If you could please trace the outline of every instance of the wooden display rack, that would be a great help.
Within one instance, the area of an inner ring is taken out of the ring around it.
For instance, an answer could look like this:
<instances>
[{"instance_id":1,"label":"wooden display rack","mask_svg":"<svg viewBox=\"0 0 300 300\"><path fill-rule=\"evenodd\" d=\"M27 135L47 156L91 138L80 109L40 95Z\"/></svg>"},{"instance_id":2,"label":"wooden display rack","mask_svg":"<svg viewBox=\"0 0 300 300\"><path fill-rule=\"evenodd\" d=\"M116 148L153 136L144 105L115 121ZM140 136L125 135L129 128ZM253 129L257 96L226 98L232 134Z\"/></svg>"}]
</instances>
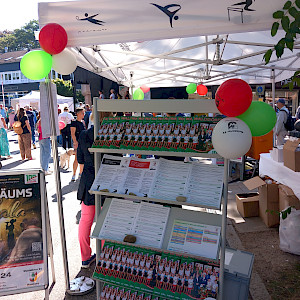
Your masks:
<instances>
[{"instance_id":1,"label":"wooden display rack","mask_svg":"<svg viewBox=\"0 0 300 300\"><path fill-rule=\"evenodd\" d=\"M138 113L149 112L188 113L219 113L213 100L185 100L187 99L177 100L163 99L139 101L131 100L115 100L109 99L101 100L98 98L94 98L94 111L103 112L134 112ZM221 225L221 234L220 257L219 261L220 265L220 271L218 299L223 299L224 287L224 268L225 258L226 236L227 212L228 176L228 160L224 158L224 178L223 199L222 212L221 216L192 211L192 213L201 216L206 215L207 224ZM133 150L121 149L112 149L90 148L89 150L95 154L95 176L100 168L101 160L101 153L124 153L184 157L201 157L212 158L221 157L217 154L158 151ZM111 193L89 191L95 195L96 203L96 214L97 222L92 237L97 239L96 244L96 249L97 261L99 260L99 256L101 249L101 241L98 237L99 231L102 225L104 212L100 216L101 210L101 197L105 196L134 199L138 200L151 201L159 203L169 203L183 205L189 204L171 201ZM100 124L99 113L94 113L94 132L96 137L98 134ZM99 299L100 293L100 283L98 280L97 285L97 299ZM187 210L181 209L177 209L182 212L181 216L186 215ZM166 249L167 237L165 239L162 249ZM205 206L190 204L190 206L208 208ZM170 232L173 226L168 226ZM176 213L180 215L181 212ZM121 241L114 241L119 243ZM201 222L203 223L203 218ZM167 229L166 236L168 231Z\"/></svg>"}]
</instances>

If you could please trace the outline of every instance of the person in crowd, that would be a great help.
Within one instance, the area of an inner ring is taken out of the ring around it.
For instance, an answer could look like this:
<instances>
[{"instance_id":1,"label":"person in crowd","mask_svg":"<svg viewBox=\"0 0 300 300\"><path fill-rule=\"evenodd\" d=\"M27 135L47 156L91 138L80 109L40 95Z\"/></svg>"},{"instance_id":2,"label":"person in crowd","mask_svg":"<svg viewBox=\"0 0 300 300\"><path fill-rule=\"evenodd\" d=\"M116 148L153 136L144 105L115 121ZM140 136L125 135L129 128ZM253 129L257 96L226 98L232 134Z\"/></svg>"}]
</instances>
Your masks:
<instances>
[{"instance_id":1,"label":"person in crowd","mask_svg":"<svg viewBox=\"0 0 300 300\"><path fill-rule=\"evenodd\" d=\"M50 137L43 137L42 133L42 129L41 124L40 113L38 116L37 126L37 130L39 134L40 155L40 163L41 167L45 173L45 175L49 175L53 172L49 171L49 163L51 156L51 144Z\"/></svg>"},{"instance_id":2,"label":"person in crowd","mask_svg":"<svg viewBox=\"0 0 300 300\"><path fill-rule=\"evenodd\" d=\"M71 134L70 127L71 123L74 119L73 115L70 113L68 107L64 107L64 112L60 113L58 117L58 121L61 121L65 123L65 128L61 130L62 140L62 145L65 150L72 147L71 142Z\"/></svg>"},{"instance_id":3,"label":"person in crowd","mask_svg":"<svg viewBox=\"0 0 300 300\"><path fill-rule=\"evenodd\" d=\"M77 197L81 202L81 218L79 224L79 228L78 235L81 252L82 264L82 268L88 268L95 259L96 255L91 255L92 251L90 245L90 240L91 226L92 226L95 214L95 196L88 193L95 178L94 159L93 153L90 153L88 149L91 147L94 141L94 129L92 126L89 130L84 130L80 133L78 141L77 156L78 163L83 166L83 170L78 189Z\"/></svg>"},{"instance_id":4,"label":"person in crowd","mask_svg":"<svg viewBox=\"0 0 300 300\"><path fill-rule=\"evenodd\" d=\"M277 106L279 110L277 114L277 121L274 130L274 132L276 136L277 142L277 146L279 145L283 145L284 143L284 139L287 134L287 131L285 127L285 123L287 122L287 117L288 119L289 112L285 105L285 100L281 98L277 101Z\"/></svg>"},{"instance_id":5,"label":"person in crowd","mask_svg":"<svg viewBox=\"0 0 300 300\"><path fill-rule=\"evenodd\" d=\"M90 106L91 105L87 104L85 106L85 111L84 120L86 128L88 128L89 120L90 115L92 112L90 108Z\"/></svg>"},{"instance_id":6,"label":"person in crowd","mask_svg":"<svg viewBox=\"0 0 300 300\"><path fill-rule=\"evenodd\" d=\"M0 104L0 114L4 119L6 117L6 113L4 108L2 104Z\"/></svg>"},{"instance_id":7,"label":"person in crowd","mask_svg":"<svg viewBox=\"0 0 300 300\"><path fill-rule=\"evenodd\" d=\"M102 90L100 90L99 93L99 99L105 99L105 97Z\"/></svg>"},{"instance_id":8,"label":"person in crowd","mask_svg":"<svg viewBox=\"0 0 300 300\"><path fill-rule=\"evenodd\" d=\"M76 177L76 173L78 165L77 156L78 141L80 133L84 130L86 129L85 126L83 119L84 117L84 109L82 108L77 108L76 111L77 120L72 121L71 126L71 135L73 143L73 147L75 151L75 157L73 165L73 172L72 181L75 181ZM80 170L79 171L79 178L81 175L83 170L83 166L81 163L79 166Z\"/></svg>"},{"instance_id":9,"label":"person in crowd","mask_svg":"<svg viewBox=\"0 0 300 300\"><path fill-rule=\"evenodd\" d=\"M110 91L111 95L110 93L110 99L116 99L116 95L114 89L111 89Z\"/></svg>"},{"instance_id":10,"label":"person in crowd","mask_svg":"<svg viewBox=\"0 0 300 300\"><path fill-rule=\"evenodd\" d=\"M32 140L33 148L36 149L35 140L35 123L36 125L35 118L36 118L34 113L33 113L32 109L30 110L29 106L25 106L25 109L27 117L28 118L31 130L31 136Z\"/></svg>"},{"instance_id":11,"label":"person in crowd","mask_svg":"<svg viewBox=\"0 0 300 300\"><path fill-rule=\"evenodd\" d=\"M2 158L2 156L7 156L7 158L11 158L10 153L9 147L9 143L6 130L7 130L7 126L4 118L0 115L0 158Z\"/></svg>"},{"instance_id":12,"label":"person in crowd","mask_svg":"<svg viewBox=\"0 0 300 300\"><path fill-rule=\"evenodd\" d=\"M31 126L30 126L28 118L25 112L24 108L20 108L16 116L15 117L15 121L20 121L23 132L22 134L18 135L18 142L20 150L20 152L22 160L25 160L25 156L28 160L32 160L31 149Z\"/></svg>"},{"instance_id":13,"label":"person in crowd","mask_svg":"<svg viewBox=\"0 0 300 300\"><path fill-rule=\"evenodd\" d=\"M296 120L299 120L300 118L300 107L299 105L296 111L296 115L294 116L296 116Z\"/></svg>"},{"instance_id":14,"label":"person in crowd","mask_svg":"<svg viewBox=\"0 0 300 300\"><path fill-rule=\"evenodd\" d=\"M15 111L11 105L8 110L9 122L9 128L11 129L13 125L14 121L15 113Z\"/></svg>"},{"instance_id":15,"label":"person in crowd","mask_svg":"<svg viewBox=\"0 0 300 300\"><path fill-rule=\"evenodd\" d=\"M5 121L8 128L9 121L8 108L9 107L5 107Z\"/></svg>"}]
</instances>

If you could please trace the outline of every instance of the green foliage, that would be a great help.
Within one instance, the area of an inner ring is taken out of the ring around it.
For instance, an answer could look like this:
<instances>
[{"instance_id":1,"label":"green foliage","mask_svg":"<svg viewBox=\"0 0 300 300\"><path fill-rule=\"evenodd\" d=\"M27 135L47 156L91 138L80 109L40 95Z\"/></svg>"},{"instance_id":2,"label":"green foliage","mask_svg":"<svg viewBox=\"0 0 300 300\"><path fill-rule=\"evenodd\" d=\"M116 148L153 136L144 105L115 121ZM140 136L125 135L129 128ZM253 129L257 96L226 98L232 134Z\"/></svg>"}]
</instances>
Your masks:
<instances>
[{"instance_id":1,"label":"green foliage","mask_svg":"<svg viewBox=\"0 0 300 300\"><path fill-rule=\"evenodd\" d=\"M39 29L38 20L32 20L24 26L19 29L15 29L13 32L7 31L8 30L4 31L0 34L0 52L4 53L5 51L5 47L7 47L9 52L13 51L29 49L39 48L39 42L35 40L35 36L34 31L40 30Z\"/></svg>"},{"instance_id":2,"label":"green foliage","mask_svg":"<svg viewBox=\"0 0 300 300\"><path fill-rule=\"evenodd\" d=\"M62 79L57 78L53 80L52 79L52 83L56 84L57 90L57 94L67 97L73 97L73 86L71 81L69 80L66 81ZM85 103L84 102L85 99L81 92L82 91L76 91L76 101Z\"/></svg>"},{"instance_id":3,"label":"green foliage","mask_svg":"<svg viewBox=\"0 0 300 300\"><path fill-rule=\"evenodd\" d=\"M275 46L274 44L274 49L267 50L263 58L266 64L270 62L273 52L275 52L277 58L279 58L283 55L285 50L288 49L292 52L294 48L294 44L298 34L300 33L300 0L290 1L285 2L282 10L279 10L273 13L273 18L279 21L274 22L271 29L271 36L275 37L278 32L279 27L281 26L285 33L285 37L279 40ZM300 73L296 72L291 79L293 79L288 84L289 90L293 89L294 84L298 84L300 81L300 79L297 77Z\"/></svg>"}]
</instances>

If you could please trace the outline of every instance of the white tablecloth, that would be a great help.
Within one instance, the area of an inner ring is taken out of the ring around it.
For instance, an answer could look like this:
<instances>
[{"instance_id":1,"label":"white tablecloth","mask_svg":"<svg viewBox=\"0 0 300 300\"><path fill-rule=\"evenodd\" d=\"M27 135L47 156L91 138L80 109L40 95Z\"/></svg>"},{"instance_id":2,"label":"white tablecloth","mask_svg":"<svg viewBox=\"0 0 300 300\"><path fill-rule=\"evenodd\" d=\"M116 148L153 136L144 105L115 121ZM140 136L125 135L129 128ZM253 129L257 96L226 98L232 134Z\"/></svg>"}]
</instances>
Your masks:
<instances>
[{"instance_id":1,"label":"white tablecloth","mask_svg":"<svg viewBox=\"0 0 300 300\"><path fill-rule=\"evenodd\" d=\"M284 164L275 161L271 158L269 153L263 153L265 154L260 154L259 169L259 175L261 176L265 176L265 175L270 177L274 180L291 188L296 196L300 199L300 172L295 172L292 170L284 166Z\"/></svg>"}]
</instances>

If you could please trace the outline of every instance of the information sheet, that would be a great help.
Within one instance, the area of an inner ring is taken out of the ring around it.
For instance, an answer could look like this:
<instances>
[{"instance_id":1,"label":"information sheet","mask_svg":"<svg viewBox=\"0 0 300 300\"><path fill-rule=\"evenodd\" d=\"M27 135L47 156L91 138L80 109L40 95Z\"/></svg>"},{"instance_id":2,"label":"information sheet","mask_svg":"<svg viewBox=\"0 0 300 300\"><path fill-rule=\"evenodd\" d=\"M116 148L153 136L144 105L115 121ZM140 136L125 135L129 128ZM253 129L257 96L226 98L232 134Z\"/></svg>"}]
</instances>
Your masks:
<instances>
[{"instance_id":1,"label":"information sheet","mask_svg":"<svg viewBox=\"0 0 300 300\"><path fill-rule=\"evenodd\" d=\"M165 159L160 159L156 174L152 185L150 193L150 197L159 199L172 200L176 201L176 196L184 196L185 188L186 183L189 175L190 169L190 165L183 162L173 161Z\"/></svg>"},{"instance_id":2,"label":"information sheet","mask_svg":"<svg viewBox=\"0 0 300 300\"><path fill-rule=\"evenodd\" d=\"M217 226L208 225L189 222L186 221L174 220L173 228L168 246L168 250L191 254L208 258L215 259L217 258L219 246L221 227Z\"/></svg>"},{"instance_id":3,"label":"information sheet","mask_svg":"<svg viewBox=\"0 0 300 300\"><path fill-rule=\"evenodd\" d=\"M112 193L117 193L119 186L123 180L129 164L131 158L106 155L106 153L103 157L101 165L91 188L92 191L100 191L107 190Z\"/></svg>"},{"instance_id":4,"label":"information sheet","mask_svg":"<svg viewBox=\"0 0 300 300\"><path fill-rule=\"evenodd\" d=\"M158 204L138 203L130 200L112 199L110 206L99 234L99 237L105 239L111 239L119 241L123 241L124 237L129 234L136 236L138 245L149 246L157 248L161 248L170 210L170 208Z\"/></svg>"},{"instance_id":5,"label":"information sheet","mask_svg":"<svg viewBox=\"0 0 300 300\"><path fill-rule=\"evenodd\" d=\"M205 206L220 208L223 186L224 167L207 164L197 163L191 163L190 166L190 171L185 190L184 194L187 198L187 202Z\"/></svg>"},{"instance_id":6,"label":"information sheet","mask_svg":"<svg viewBox=\"0 0 300 300\"><path fill-rule=\"evenodd\" d=\"M152 185L153 180L156 173L157 167L159 163L159 160L151 159L145 159L131 158L129 163L127 169L126 173L124 174L124 178L117 193L124 194L129 194L131 193L137 196L148 197L149 192Z\"/></svg>"}]
</instances>

